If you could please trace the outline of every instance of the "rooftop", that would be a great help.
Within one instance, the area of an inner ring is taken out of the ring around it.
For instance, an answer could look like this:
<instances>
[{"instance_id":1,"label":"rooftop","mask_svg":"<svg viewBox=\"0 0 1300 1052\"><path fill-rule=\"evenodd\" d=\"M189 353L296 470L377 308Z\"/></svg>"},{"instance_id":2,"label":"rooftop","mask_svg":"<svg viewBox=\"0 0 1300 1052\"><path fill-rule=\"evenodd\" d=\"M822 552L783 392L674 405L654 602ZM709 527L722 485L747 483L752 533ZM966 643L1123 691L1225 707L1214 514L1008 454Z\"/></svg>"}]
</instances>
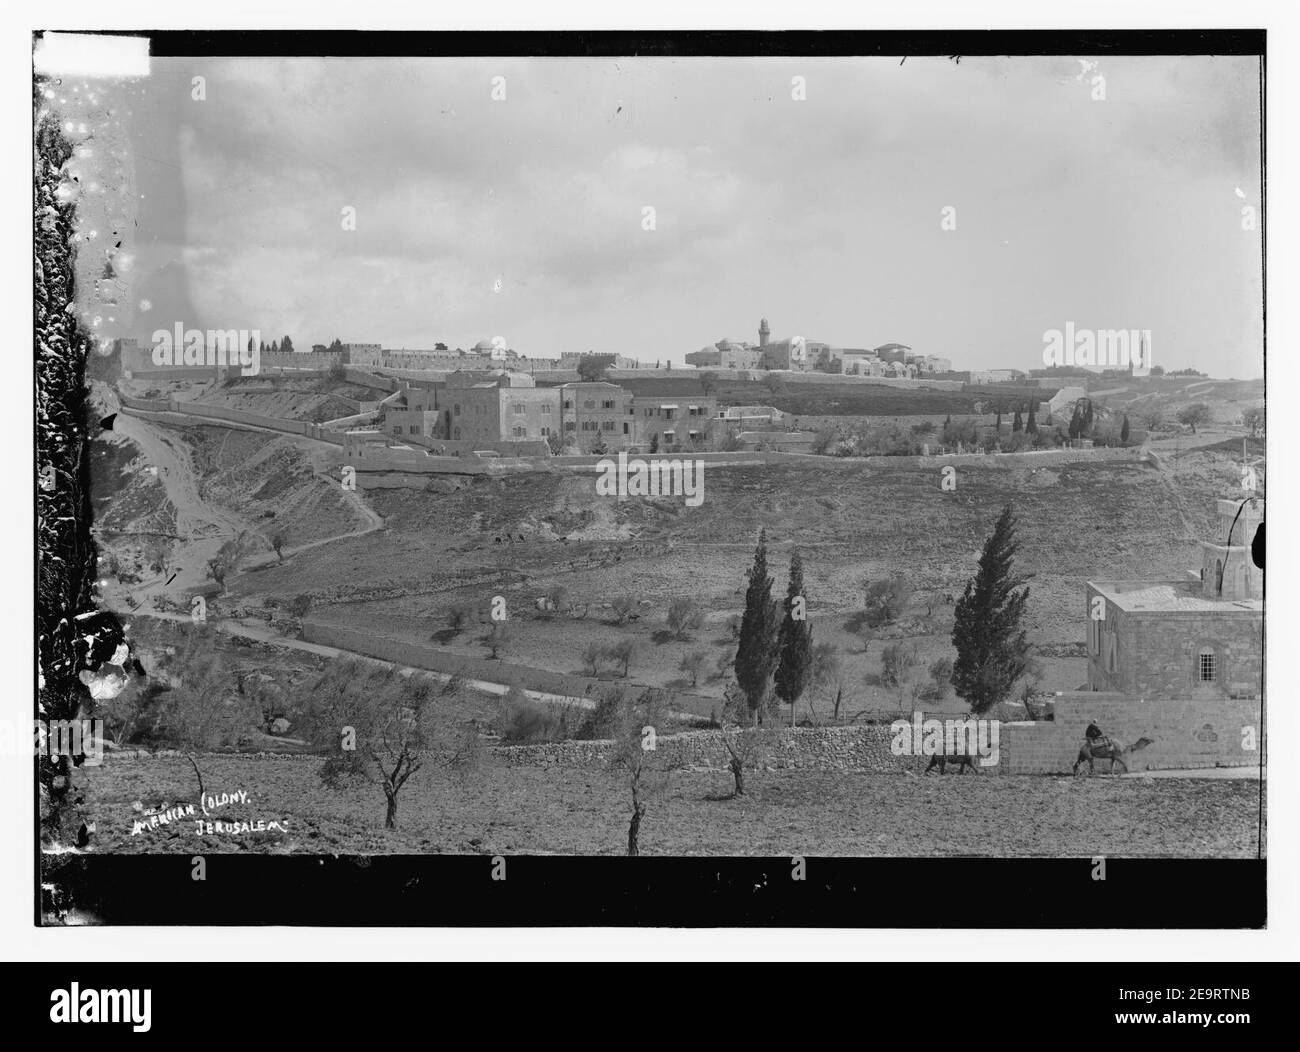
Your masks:
<instances>
[{"instance_id":1,"label":"rooftop","mask_svg":"<svg viewBox=\"0 0 1300 1052\"><path fill-rule=\"evenodd\" d=\"M1088 581L1089 586L1125 612L1232 612L1263 613L1263 601L1259 599L1234 600L1205 598L1201 593L1201 584L1198 579L1190 578L1182 581L1164 582L1138 581Z\"/></svg>"}]
</instances>

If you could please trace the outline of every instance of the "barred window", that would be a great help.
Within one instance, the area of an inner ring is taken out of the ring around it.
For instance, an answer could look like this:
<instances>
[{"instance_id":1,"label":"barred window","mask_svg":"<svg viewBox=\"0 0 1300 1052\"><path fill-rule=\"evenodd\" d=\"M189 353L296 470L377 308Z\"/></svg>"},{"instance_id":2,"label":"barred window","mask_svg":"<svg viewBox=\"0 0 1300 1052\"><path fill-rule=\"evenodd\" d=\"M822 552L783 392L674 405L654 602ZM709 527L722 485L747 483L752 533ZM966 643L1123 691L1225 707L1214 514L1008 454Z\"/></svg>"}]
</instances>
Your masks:
<instances>
[{"instance_id":1,"label":"barred window","mask_svg":"<svg viewBox=\"0 0 1300 1052\"><path fill-rule=\"evenodd\" d=\"M1216 656L1212 650L1202 650L1198 656L1198 678L1200 682L1214 682L1216 678Z\"/></svg>"}]
</instances>

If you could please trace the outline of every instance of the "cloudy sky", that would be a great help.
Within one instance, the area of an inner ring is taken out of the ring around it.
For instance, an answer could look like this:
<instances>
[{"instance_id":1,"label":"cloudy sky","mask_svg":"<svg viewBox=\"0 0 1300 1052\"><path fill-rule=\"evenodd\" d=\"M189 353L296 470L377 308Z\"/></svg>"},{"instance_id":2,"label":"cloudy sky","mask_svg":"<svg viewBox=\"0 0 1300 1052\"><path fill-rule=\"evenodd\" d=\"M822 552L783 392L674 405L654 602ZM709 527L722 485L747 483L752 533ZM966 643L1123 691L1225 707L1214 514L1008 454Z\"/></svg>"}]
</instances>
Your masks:
<instances>
[{"instance_id":1,"label":"cloudy sky","mask_svg":"<svg viewBox=\"0 0 1300 1052\"><path fill-rule=\"evenodd\" d=\"M1262 374L1259 232L1242 231L1241 207L1260 204L1258 62L1239 58L1102 58L1089 70L1076 58L895 59L157 59L130 116L140 208L133 299L150 305L134 317L136 335L174 324L261 329L266 340L289 333L299 349L338 338L401 347L464 346L498 335L521 353L552 357L573 350L617 351L649 362L674 360L724 337L755 340L759 317L768 316L775 336L799 335L855 348L896 342L953 359L956 368L1041 365L1044 331L1063 327L1151 329L1155 363L1244 378ZM944 207L956 208L957 230L940 228ZM794 76L806 78L806 100L791 98ZM505 77L505 101L492 100L493 77ZM193 76L205 77L205 100L193 100ZM343 208L356 209L356 230L343 230ZM1105 101L1093 101L1095 75L1105 77ZM644 207L655 208L655 230L643 230Z\"/></svg>"}]
</instances>

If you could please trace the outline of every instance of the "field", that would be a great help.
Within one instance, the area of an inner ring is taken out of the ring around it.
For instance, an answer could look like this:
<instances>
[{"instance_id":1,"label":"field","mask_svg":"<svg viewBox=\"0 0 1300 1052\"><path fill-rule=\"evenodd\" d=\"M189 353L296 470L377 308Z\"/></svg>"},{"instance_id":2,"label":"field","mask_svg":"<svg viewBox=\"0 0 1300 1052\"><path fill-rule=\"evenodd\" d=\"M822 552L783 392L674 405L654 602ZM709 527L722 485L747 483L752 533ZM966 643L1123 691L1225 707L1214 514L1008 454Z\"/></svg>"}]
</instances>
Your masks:
<instances>
[{"instance_id":1,"label":"field","mask_svg":"<svg viewBox=\"0 0 1300 1052\"><path fill-rule=\"evenodd\" d=\"M580 672L586 643L631 638L641 647L630 671L633 682L686 688L678 663L688 650L704 649L710 670L731 645L726 623L742 608L744 581L760 526L767 528L775 593L783 594L790 551L797 546L803 555L815 639L836 644L848 674L850 711L897 709L897 695L876 683L882 647L898 639L917 642L924 665L948 654L952 607L946 600L928 617L919 596L930 590L958 597L1001 504L1013 501L1020 520L1019 569L1029 583L1031 640L1043 649L1045 691L1074 689L1083 680L1083 587L1089 577L1179 578L1197 560L1197 542L1211 530L1213 498L1231 494L1239 469L1228 451L1197 452L1180 459L1176 476L1148 466L1071 466L1055 469L962 471L956 493L940 491L938 471L874 471L848 463L730 469L707 477L705 504L693 510L671 500L618 503L596 498L593 480L546 475L475 481L447 494L392 490L367 495L386 530L301 553L234 582L228 606L254 612L271 596L303 592L316 596L315 615L347 624L383 623L389 633L424 644L446 627L446 611L459 602L484 611L493 594L505 597L516 631L502 658L567 674ZM918 593L898 622L867 641L858 628L863 579L904 572ZM699 598L709 615L689 643L664 639L666 605L678 594ZM554 583L564 587L575 612L543 619L535 603ZM476 630L438 640L453 652L486 656ZM637 601L637 620L614 626L607 605L618 595ZM699 690L720 695L723 681L704 678Z\"/></svg>"},{"instance_id":2,"label":"field","mask_svg":"<svg viewBox=\"0 0 1300 1052\"><path fill-rule=\"evenodd\" d=\"M1259 783L1249 780L873 775L764 771L748 775L746 797L731 799L732 779L725 772L676 771L651 799L641 833L641 851L648 855L1004 856L1255 857L1258 850ZM131 835L134 801L150 806L195 797L194 773L183 758L113 761L85 773L89 805L98 816L97 849L109 852L267 851L273 853L623 854L631 797L615 775L607 771L491 767L460 781L421 772L403 793L396 831L383 830L384 797L376 785L339 793L321 788L311 758L207 757L201 763L209 793L249 791L248 804L215 810L213 818L284 820L287 832L197 836L193 821Z\"/></svg>"}]
</instances>

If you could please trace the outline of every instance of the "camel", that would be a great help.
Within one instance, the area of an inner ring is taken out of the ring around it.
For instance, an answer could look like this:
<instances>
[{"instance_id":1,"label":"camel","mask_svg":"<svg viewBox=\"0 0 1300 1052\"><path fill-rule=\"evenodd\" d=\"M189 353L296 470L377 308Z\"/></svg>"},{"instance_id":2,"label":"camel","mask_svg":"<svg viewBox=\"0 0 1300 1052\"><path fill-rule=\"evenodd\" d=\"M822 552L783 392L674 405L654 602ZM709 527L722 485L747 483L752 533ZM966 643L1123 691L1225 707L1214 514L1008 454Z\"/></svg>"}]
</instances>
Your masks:
<instances>
[{"instance_id":1,"label":"camel","mask_svg":"<svg viewBox=\"0 0 1300 1052\"><path fill-rule=\"evenodd\" d=\"M942 752L931 756L930 762L925 770L926 774L937 765L942 776L945 772L946 764L951 763L958 765L958 774L964 774L967 767L971 768L973 772L978 774L978 768L976 764L976 757L965 754L944 755Z\"/></svg>"},{"instance_id":2,"label":"camel","mask_svg":"<svg viewBox=\"0 0 1300 1052\"><path fill-rule=\"evenodd\" d=\"M1107 759L1111 760L1110 773L1114 773L1115 764L1119 763L1127 774L1128 768L1124 756L1139 751L1154 743L1154 739L1144 736L1126 749L1122 744L1109 739L1085 739L1073 768L1073 773L1077 775L1079 767L1083 762L1088 761L1090 775L1094 773L1094 759Z\"/></svg>"}]
</instances>

